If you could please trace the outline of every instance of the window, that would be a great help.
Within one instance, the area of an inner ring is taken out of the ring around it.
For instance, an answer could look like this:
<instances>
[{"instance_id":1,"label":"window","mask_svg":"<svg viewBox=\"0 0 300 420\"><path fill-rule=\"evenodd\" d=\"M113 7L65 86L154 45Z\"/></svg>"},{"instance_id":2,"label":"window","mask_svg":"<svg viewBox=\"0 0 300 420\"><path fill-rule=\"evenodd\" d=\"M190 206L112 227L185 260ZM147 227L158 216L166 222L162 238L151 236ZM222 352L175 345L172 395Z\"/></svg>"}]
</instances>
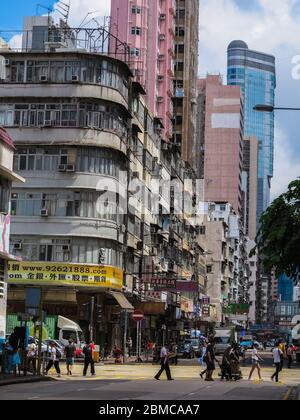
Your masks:
<instances>
[{"instance_id":1,"label":"window","mask_svg":"<svg viewBox=\"0 0 300 420\"><path fill-rule=\"evenodd\" d=\"M207 272L208 274L212 273L212 268L214 267L210 266L207 266Z\"/></svg>"},{"instance_id":2,"label":"window","mask_svg":"<svg viewBox=\"0 0 300 420\"><path fill-rule=\"evenodd\" d=\"M132 27L131 30L131 34L134 35L141 35L141 28L139 27Z\"/></svg>"},{"instance_id":3,"label":"window","mask_svg":"<svg viewBox=\"0 0 300 420\"><path fill-rule=\"evenodd\" d=\"M12 215L26 217L41 216L41 209L48 209L48 215L54 217L74 217L89 218L113 221L123 224L122 209L119 209L119 205L113 194L106 193L107 199L101 200L101 192L71 192L58 192L54 194L48 193L13 193L12 198Z\"/></svg>"},{"instance_id":4,"label":"window","mask_svg":"<svg viewBox=\"0 0 300 420\"><path fill-rule=\"evenodd\" d=\"M132 7L132 14L141 14L141 7L135 5L133 6Z\"/></svg>"},{"instance_id":5,"label":"window","mask_svg":"<svg viewBox=\"0 0 300 420\"><path fill-rule=\"evenodd\" d=\"M74 104L66 103L44 104L30 104L0 105L0 124L7 126L25 127L38 126L65 127L86 127L99 130L106 130L114 132L122 137L127 135L127 127L126 122L118 105L112 104L105 104L101 101L98 103L80 103Z\"/></svg>"},{"instance_id":6,"label":"window","mask_svg":"<svg viewBox=\"0 0 300 420\"><path fill-rule=\"evenodd\" d=\"M5 179L0 176L0 213L2 213L7 214L8 212L9 203L10 193L10 183Z\"/></svg>"}]
</instances>

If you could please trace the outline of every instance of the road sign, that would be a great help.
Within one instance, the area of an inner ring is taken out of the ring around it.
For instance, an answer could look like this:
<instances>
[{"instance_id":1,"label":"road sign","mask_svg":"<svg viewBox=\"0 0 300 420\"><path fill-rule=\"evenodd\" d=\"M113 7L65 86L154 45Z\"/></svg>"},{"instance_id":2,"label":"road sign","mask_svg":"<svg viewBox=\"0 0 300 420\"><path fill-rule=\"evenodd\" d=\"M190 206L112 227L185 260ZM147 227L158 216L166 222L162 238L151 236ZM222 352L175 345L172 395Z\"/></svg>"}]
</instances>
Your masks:
<instances>
[{"instance_id":1,"label":"road sign","mask_svg":"<svg viewBox=\"0 0 300 420\"><path fill-rule=\"evenodd\" d=\"M144 318L144 314L143 312L139 310L135 310L133 314L132 313L132 318L135 322L139 322L143 320Z\"/></svg>"}]
</instances>

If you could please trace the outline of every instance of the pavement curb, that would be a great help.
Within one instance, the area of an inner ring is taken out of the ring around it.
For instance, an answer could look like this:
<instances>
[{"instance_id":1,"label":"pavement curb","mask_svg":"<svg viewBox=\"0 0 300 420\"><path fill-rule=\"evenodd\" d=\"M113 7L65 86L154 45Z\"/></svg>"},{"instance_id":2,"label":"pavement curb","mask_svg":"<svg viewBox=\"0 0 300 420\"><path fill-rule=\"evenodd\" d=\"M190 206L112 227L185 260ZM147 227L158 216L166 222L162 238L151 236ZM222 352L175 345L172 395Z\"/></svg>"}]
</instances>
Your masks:
<instances>
[{"instance_id":1,"label":"pavement curb","mask_svg":"<svg viewBox=\"0 0 300 420\"><path fill-rule=\"evenodd\" d=\"M53 378L49 377L39 376L37 377L25 377L9 379L0 380L0 387L3 386L19 384L27 383L44 382L49 381L53 381Z\"/></svg>"}]
</instances>

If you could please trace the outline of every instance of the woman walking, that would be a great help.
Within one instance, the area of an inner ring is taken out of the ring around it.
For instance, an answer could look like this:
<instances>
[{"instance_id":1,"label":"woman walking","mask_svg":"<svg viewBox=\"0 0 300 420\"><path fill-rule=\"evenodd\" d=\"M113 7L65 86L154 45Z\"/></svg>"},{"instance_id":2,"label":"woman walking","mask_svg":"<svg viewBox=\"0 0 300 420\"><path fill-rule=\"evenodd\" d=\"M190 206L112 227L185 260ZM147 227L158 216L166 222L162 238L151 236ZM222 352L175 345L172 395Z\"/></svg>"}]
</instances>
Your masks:
<instances>
[{"instance_id":1,"label":"woman walking","mask_svg":"<svg viewBox=\"0 0 300 420\"><path fill-rule=\"evenodd\" d=\"M254 344L252 352L252 368L248 380L250 381L255 370L256 369L257 369L260 382L261 380L262 382L261 371L261 367L259 362L261 362L264 360L259 356L258 351L258 345L256 344Z\"/></svg>"}]
</instances>

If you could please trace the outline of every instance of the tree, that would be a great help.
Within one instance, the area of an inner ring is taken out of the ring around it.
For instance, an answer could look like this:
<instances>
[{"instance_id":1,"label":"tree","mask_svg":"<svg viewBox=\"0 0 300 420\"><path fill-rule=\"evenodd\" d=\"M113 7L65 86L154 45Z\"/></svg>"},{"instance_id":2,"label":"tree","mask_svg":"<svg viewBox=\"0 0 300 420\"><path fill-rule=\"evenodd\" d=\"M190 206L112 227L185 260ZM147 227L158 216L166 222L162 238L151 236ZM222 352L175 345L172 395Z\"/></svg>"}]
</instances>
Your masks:
<instances>
[{"instance_id":1,"label":"tree","mask_svg":"<svg viewBox=\"0 0 300 420\"><path fill-rule=\"evenodd\" d=\"M262 216L260 221L261 225L256 240L256 247L252 252L252 256L256 251L262 256L264 267L270 271L276 268L276 275L280 275L284 273L293 278L297 279L299 274L300 260L300 181L294 181L288 186L288 191L277 198Z\"/></svg>"}]
</instances>

